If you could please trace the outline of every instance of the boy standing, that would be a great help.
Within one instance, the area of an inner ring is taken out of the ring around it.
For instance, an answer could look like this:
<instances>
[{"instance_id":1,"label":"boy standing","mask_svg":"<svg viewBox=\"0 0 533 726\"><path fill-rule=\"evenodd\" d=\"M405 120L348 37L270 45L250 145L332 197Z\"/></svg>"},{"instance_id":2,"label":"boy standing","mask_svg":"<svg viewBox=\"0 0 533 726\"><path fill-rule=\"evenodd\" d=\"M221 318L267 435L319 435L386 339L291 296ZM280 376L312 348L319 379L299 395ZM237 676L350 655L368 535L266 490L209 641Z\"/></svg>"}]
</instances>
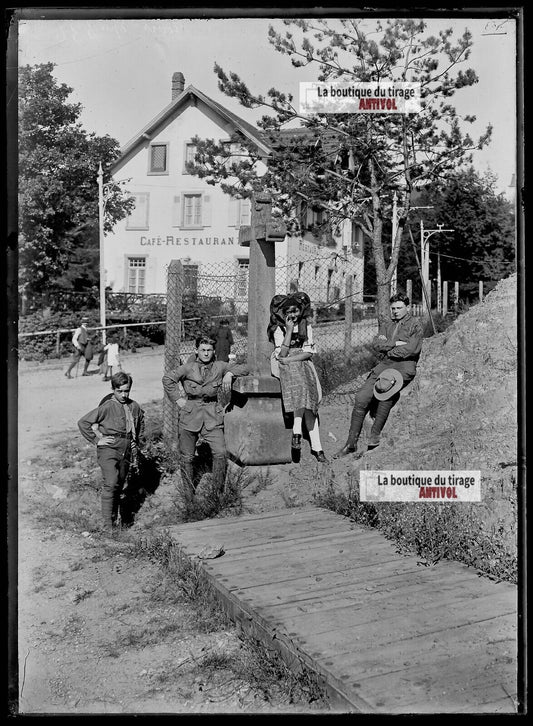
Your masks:
<instances>
[{"instance_id":1,"label":"boy standing","mask_svg":"<svg viewBox=\"0 0 533 726\"><path fill-rule=\"evenodd\" d=\"M104 477L101 498L102 513L104 530L110 534L116 525L119 509L120 498L135 450L144 435L144 413L139 404L129 398L133 379L128 373L118 372L111 378L112 394L101 402L99 406L80 418L77 425L85 439L97 447L97 460Z\"/></svg>"}]
</instances>

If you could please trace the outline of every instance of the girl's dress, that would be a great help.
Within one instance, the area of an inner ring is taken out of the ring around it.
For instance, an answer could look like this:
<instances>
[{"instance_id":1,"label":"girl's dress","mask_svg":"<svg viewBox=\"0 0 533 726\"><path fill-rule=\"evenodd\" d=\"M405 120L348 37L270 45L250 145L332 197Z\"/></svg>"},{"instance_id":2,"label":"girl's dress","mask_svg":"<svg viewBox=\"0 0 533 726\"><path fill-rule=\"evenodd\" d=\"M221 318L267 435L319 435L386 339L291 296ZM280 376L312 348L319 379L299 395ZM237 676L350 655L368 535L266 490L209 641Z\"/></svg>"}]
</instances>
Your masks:
<instances>
[{"instance_id":1,"label":"girl's dress","mask_svg":"<svg viewBox=\"0 0 533 726\"><path fill-rule=\"evenodd\" d=\"M119 368L120 364L119 345L116 343L108 343L104 348L107 353L107 366L115 368L115 367Z\"/></svg>"},{"instance_id":2,"label":"girl's dress","mask_svg":"<svg viewBox=\"0 0 533 726\"><path fill-rule=\"evenodd\" d=\"M322 391L315 367L310 359L302 361L295 361L286 365L279 365L279 375L284 409L288 412L293 412L303 408L311 410L316 416L319 404L322 398ZM316 353L314 344L312 326L307 324L307 339L301 343L296 330L292 337L289 349L289 356L295 352L302 352ZM278 359L282 344L286 333L278 326L274 332L274 357Z\"/></svg>"}]
</instances>

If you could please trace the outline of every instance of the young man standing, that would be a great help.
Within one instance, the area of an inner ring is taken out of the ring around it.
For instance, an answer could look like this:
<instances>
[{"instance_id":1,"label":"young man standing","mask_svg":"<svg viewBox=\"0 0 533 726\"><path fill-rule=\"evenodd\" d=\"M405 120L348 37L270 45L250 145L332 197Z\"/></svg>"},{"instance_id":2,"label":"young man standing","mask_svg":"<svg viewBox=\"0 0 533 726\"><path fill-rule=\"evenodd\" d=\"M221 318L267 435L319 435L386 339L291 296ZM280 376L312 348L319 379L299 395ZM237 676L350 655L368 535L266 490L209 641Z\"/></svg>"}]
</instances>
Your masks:
<instances>
[{"instance_id":1,"label":"young man standing","mask_svg":"<svg viewBox=\"0 0 533 726\"><path fill-rule=\"evenodd\" d=\"M97 407L78 420L79 430L86 440L97 446L97 460L103 474L104 480L101 497L102 514L104 530L109 533L116 524L119 510L120 498L132 460L134 448L142 442L144 434L144 412L136 401L131 400L129 396L132 385L132 378L128 373L118 372L111 378L112 394L104 398Z\"/></svg>"},{"instance_id":2,"label":"young man standing","mask_svg":"<svg viewBox=\"0 0 533 726\"><path fill-rule=\"evenodd\" d=\"M180 454L180 465L183 484L189 495L194 494L193 475L193 463L196 444L200 434L209 446L213 457L213 479L216 490L221 493L224 487L226 467L226 451L223 426L224 414L223 408L218 399L219 390L230 392L233 377L247 375L249 371L247 366L215 360L214 340L206 336L198 336L196 340L196 356L165 375L162 379L164 390L172 402L179 406L179 420L178 427ZM179 384L182 386L187 398L180 397Z\"/></svg>"},{"instance_id":3,"label":"young man standing","mask_svg":"<svg viewBox=\"0 0 533 726\"><path fill-rule=\"evenodd\" d=\"M72 378L71 373L72 369L78 364L80 358L84 357L84 367L82 375L84 376L89 375L87 370L90 361L85 356L85 350L89 340L87 326L88 321L86 319L82 319L80 326L75 330L72 339L72 343L74 347L73 357L69 366L64 375L70 379Z\"/></svg>"},{"instance_id":4,"label":"young man standing","mask_svg":"<svg viewBox=\"0 0 533 726\"><path fill-rule=\"evenodd\" d=\"M403 379L402 389L414 378L422 346L423 330L420 321L411 316L409 310L410 299L405 295L399 293L390 297L390 309L391 319L380 324L378 334L374 339L372 344L380 359L380 363L373 368L362 387L356 393L347 442L332 458L339 458L356 452L358 440L365 417L374 398L376 383L385 369L393 369L399 372ZM379 445L381 432L392 408L399 399L400 394L398 390L393 396L377 401L376 412L368 443L368 449L372 449ZM380 390L381 380L376 390Z\"/></svg>"}]
</instances>

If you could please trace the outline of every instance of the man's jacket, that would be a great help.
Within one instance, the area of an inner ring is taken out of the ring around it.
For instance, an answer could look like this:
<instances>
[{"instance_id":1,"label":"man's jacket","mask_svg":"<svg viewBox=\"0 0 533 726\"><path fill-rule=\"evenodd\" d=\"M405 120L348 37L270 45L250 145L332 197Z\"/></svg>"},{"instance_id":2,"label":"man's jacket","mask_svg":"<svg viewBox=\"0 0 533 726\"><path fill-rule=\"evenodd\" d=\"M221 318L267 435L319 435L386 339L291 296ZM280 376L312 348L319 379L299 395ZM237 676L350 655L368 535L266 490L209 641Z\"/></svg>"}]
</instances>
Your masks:
<instances>
[{"instance_id":1,"label":"man's jacket","mask_svg":"<svg viewBox=\"0 0 533 726\"><path fill-rule=\"evenodd\" d=\"M414 375L416 371L416 365L421 352L423 337L423 330L420 320L407 314L401 321L386 320L379 325L378 335L373 339L373 346L381 359L381 363L388 363L391 367ZM386 336L386 340L379 338L380 334Z\"/></svg>"},{"instance_id":2,"label":"man's jacket","mask_svg":"<svg viewBox=\"0 0 533 726\"><path fill-rule=\"evenodd\" d=\"M162 380L165 392L173 403L179 403L179 426L187 431L198 432L204 427L207 431L223 425L223 407L216 399L225 374L229 371L235 376L243 376L249 373L248 367L242 364L228 363L215 360L206 366L206 375L204 380L201 370L205 366L196 360L185 363L169 373L164 375ZM185 401L178 388L180 383L187 397Z\"/></svg>"}]
</instances>

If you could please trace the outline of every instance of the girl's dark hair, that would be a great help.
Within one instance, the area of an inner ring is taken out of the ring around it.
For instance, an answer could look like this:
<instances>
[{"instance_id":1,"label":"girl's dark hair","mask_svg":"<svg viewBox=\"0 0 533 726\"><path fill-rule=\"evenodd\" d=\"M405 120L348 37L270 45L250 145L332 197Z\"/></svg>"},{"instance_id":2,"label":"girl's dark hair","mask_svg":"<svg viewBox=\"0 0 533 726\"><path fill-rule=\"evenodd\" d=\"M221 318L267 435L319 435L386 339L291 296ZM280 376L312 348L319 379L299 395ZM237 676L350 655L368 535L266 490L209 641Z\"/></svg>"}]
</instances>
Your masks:
<instances>
[{"instance_id":1,"label":"girl's dark hair","mask_svg":"<svg viewBox=\"0 0 533 726\"><path fill-rule=\"evenodd\" d=\"M285 310L291 306L296 306L300 312L300 320L298 325L298 329L293 332L293 338L297 337L302 344L307 338L307 319L311 314L311 307L310 300L307 294L302 292L297 292L289 295L277 295L272 298L270 305L270 320L267 329L267 336L270 342L274 343L274 333L276 328L279 327L285 332L285 319L283 315Z\"/></svg>"},{"instance_id":2,"label":"girl's dark hair","mask_svg":"<svg viewBox=\"0 0 533 726\"><path fill-rule=\"evenodd\" d=\"M113 390L117 389L121 386L127 384L131 387L133 381L132 376L128 373L121 371L119 371L111 377L111 385Z\"/></svg>"}]
</instances>

